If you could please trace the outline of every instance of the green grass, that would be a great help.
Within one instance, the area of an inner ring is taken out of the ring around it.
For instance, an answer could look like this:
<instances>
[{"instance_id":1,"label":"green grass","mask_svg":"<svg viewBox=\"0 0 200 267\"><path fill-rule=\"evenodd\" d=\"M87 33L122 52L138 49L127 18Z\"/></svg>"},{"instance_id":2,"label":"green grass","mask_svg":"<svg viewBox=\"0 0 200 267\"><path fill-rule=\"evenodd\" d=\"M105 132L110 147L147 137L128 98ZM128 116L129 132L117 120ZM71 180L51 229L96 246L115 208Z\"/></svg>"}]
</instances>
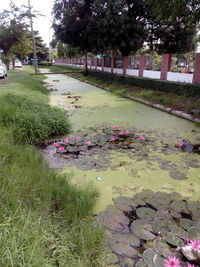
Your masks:
<instances>
[{"instance_id":1,"label":"green grass","mask_svg":"<svg viewBox=\"0 0 200 267\"><path fill-rule=\"evenodd\" d=\"M1 230L0 266L58 266L57 263L61 266L97 266L100 261L103 250L102 230L98 228L94 228L89 220L91 217L93 208L97 201L98 193L92 186L87 185L75 186L70 183L70 178L65 175L61 175L50 169L39 154L31 146L13 145L5 136L6 134L1 132L0 137L0 223Z\"/></svg>"},{"instance_id":2,"label":"green grass","mask_svg":"<svg viewBox=\"0 0 200 267\"><path fill-rule=\"evenodd\" d=\"M71 176L59 173L51 169L31 144L57 133L62 133L58 130L67 120L67 116L57 109L55 110L47 105L48 98L41 78L29 76L27 72L16 71L12 73L6 85L4 85L0 93L0 112L1 116L0 133L0 236L1 243L0 250L0 266L8 267L13 266L59 266L90 267L103 266L104 254L104 231L92 223L92 213L99 196L98 191L90 184L73 185ZM41 136L33 131L37 130L42 133L45 128L49 129ZM61 129L68 131L69 127ZM56 125L56 120L60 122Z\"/></svg>"},{"instance_id":3,"label":"green grass","mask_svg":"<svg viewBox=\"0 0 200 267\"><path fill-rule=\"evenodd\" d=\"M25 143L39 145L46 139L50 137L62 135L69 132L69 125L67 113L55 107L50 107L47 103L47 96L48 92L45 88L41 77L30 76L28 72L17 71L13 73L8 85L0 94L0 125L9 129L15 142L20 143Z\"/></svg>"}]
</instances>

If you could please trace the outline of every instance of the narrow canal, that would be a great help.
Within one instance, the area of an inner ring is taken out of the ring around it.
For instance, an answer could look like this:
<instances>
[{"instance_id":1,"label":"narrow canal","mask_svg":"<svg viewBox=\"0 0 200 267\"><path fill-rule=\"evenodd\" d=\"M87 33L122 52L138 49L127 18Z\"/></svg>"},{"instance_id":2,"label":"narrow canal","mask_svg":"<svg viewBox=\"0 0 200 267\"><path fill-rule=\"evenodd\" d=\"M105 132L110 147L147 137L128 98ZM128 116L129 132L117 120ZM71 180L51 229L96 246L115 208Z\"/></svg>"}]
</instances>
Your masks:
<instances>
[{"instance_id":1,"label":"narrow canal","mask_svg":"<svg viewBox=\"0 0 200 267\"><path fill-rule=\"evenodd\" d=\"M195 124L133 101L113 95L113 94L64 75L58 74L56 75L48 75L45 81L52 90L49 100L51 105L67 110L72 127L72 132L66 137L83 138L86 140L101 139L104 134L113 131L112 127L118 125L122 131L123 129L135 134L135 141L130 149L104 149L103 147L94 153L85 157L84 153L78 158L68 158L58 155L55 156L55 150L50 145L48 149L43 151L45 157L53 167L62 167L60 171L73 173L73 182L81 184L90 182L99 188L101 195L99 202L96 208L96 212L103 210L112 203L112 199L121 196L132 196L139 192L147 189L169 193L176 192L193 200L199 199L200 193L200 159L199 154L194 153L182 152L180 148L175 146L179 142L183 139L190 143L195 144L200 143L200 128ZM144 136L146 141L139 140L141 136Z\"/></svg>"}]
</instances>

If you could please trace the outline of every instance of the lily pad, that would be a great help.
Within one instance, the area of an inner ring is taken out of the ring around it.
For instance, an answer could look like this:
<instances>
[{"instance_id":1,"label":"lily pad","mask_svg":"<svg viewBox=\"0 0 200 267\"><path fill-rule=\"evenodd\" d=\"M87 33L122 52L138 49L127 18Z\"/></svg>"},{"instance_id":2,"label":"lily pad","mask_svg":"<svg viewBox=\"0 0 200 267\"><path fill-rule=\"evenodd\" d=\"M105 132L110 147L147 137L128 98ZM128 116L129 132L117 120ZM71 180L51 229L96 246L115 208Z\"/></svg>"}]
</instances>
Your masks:
<instances>
[{"instance_id":1,"label":"lily pad","mask_svg":"<svg viewBox=\"0 0 200 267\"><path fill-rule=\"evenodd\" d=\"M142 258L143 258L145 262L148 267L155 267L153 261L154 257L156 254L155 250L153 248L149 248L145 250L142 256Z\"/></svg>"},{"instance_id":2,"label":"lily pad","mask_svg":"<svg viewBox=\"0 0 200 267\"><path fill-rule=\"evenodd\" d=\"M179 238L176 234L177 233L169 232L165 232L167 233L163 233L162 236L162 237L165 241L173 246L178 246L176 247L183 245L183 243L182 239Z\"/></svg>"},{"instance_id":3,"label":"lily pad","mask_svg":"<svg viewBox=\"0 0 200 267\"><path fill-rule=\"evenodd\" d=\"M160 255L166 258L170 255L171 252L170 247L166 242L167 241L165 241L160 238L158 238L154 240L153 246L155 251Z\"/></svg>"},{"instance_id":4,"label":"lily pad","mask_svg":"<svg viewBox=\"0 0 200 267\"><path fill-rule=\"evenodd\" d=\"M140 242L138 238L131 234L117 234L113 236L114 237L110 240L109 244L112 250L112 251L121 256L125 256L132 257L136 255L137 254L137 250L132 246L136 246L136 247L140 245Z\"/></svg>"},{"instance_id":5,"label":"lily pad","mask_svg":"<svg viewBox=\"0 0 200 267\"><path fill-rule=\"evenodd\" d=\"M134 221L131 225L131 230L135 235L141 239L146 240L152 240L156 237L155 236L153 233L152 225L148 222L144 220L138 220Z\"/></svg>"},{"instance_id":6,"label":"lily pad","mask_svg":"<svg viewBox=\"0 0 200 267\"><path fill-rule=\"evenodd\" d=\"M153 261L154 267L163 267L164 265L164 258L157 254L156 254L153 259Z\"/></svg>"},{"instance_id":7,"label":"lily pad","mask_svg":"<svg viewBox=\"0 0 200 267\"><path fill-rule=\"evenodd\" d=\"M191 144L185 144L184 146L183 144L182 151L185 152L192 152L193 150L193 145Z\"/></svg>"},{"instance_id":8,"label":"lily pad","mask_svg":"<svg viewBox=\"0 0 200 267\"><path fill-rule=\"evenodd\" d=\"M156 211L150 208L145 207L141 207L141 208L136 209L136 213L139 218L141 219L145 219L149 221L149 220L153 220L157 215Z\"/></svg>"},{"instance_id":9,"label":"lily pad","mask_svg":"<svg viewBox=\"0 0 200 267\"><path fill-rule=\"evenodd\" d=\"M187 180L188 178L189 177L185 174L177 170L171 170L170 173L169 173L172 178L178 180Z\"/></svg>"},{"instance_id":10,"label":"lily pad","mask_svg":"<svg viewBox=\"0 0 200 267\"><path fill-rule=\"evenodd\" d=\"M156 192L154 195L155 198L157 202L164 205L168 205L170 202L171 201L169 197L169 194L162 192Z\"/></svg>"},{"instance_id":11,"label":"lily pad","mask_svg":"<svg viewBox=\"0 0 200 267\"><path fill-rule=\"evenodd\" d=\"M187 203L186 202L182 200L183 201L174 201L170 204L170 208L175 211L179 213L180 212L188 214L187 213L189 214L189 211L187 207Z\"/></svg>"},{"instance_id":12,"label":"lily pad","mask_svg":"<svg viewBox=\"0 0 200 267\"><path fill-rule=\"evenodd\" d=\"M129 212L133 210L133 207L136 207L137 205L136 201L135 203L134 200L132 198L124 197L117 197L119 198L115 198L113 201L116 207L121 210L124 211Z\"/></svg>"},{"instance_id":13,"label":"lily pad","mask_svg":"<svg viewBox=\"0 0 200 267\"><path fill-rule=\"evenodd\" d=\"M103 212L105 213L100 213L97 217L97 221L101 223L108 229L111 231L116 232L121 232L129 223L129 219L123 213L119 211L119 212L114 213L109 213Z\"/></svg>"},{"instance_id":14,"label":"lily pad","mask_svg":"<svg viewBox=\"0 0 200 267\"><path fill-rule=\"evenodd\" d=\"M140 261L139 259L135 265L137 267L147 267L147 265L144 260L140 259Z\"/></svg>"},{"instance_id":15,"label":"lily pad","mask_svg":"<svg viewBox=\"0 0 200 267\"><path fill-rule=\"evenodd\" d=\"M114 234L111 240L112 245L114 243L122 243L126 245L129 245L135 247L139 247L140 245L140 241L137 237L132 234L125 234L117 233L119 234Z\"/></svg>"},{"instance_id":16,"label":"lily pad","mask_svg":"<svg viewBox=\"0 0 200 267\"><path fill-rule=\"evenodd\" d=\"M186 230L188 230L191 226L192 228L193 224L192 220L187 219L185 218L181 218L180 221L180 225Z\"/></svg>"},{"instance_id":17,"label":"lily pad","mask_svg":"<svg viewBox=\"0 0 200 267\"><path fill-rule=\"evenodd\" d=\"M188 232L188 238L191 239L200 240L200 227L191 227L189 228L187 234Z\"/></svg>"}]
</instances>

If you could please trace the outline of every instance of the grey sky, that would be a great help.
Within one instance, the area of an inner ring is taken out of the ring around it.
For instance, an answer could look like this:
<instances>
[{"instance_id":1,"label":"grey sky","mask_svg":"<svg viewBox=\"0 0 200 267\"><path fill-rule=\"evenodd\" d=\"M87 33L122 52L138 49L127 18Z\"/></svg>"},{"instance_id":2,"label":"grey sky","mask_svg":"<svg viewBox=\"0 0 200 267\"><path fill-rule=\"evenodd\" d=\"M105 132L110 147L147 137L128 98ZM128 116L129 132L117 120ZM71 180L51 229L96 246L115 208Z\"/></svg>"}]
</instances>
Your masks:
<instances>
[{"instance_id":1,"label":"grey sky","mask_svg":"<svg viewBox=\"0 0 200 267\"><path fill-rule=\"evenodd\" d=\"M40 17L42 16L37 17L34 21L34 29L39 31L40 35L43 39L46 44L48 45L49 43L49 33L51 37L52 35L52 29L50 29L51 25L51 19L52 21L51 12L54 0L30 0L33 7L33 9L34 9L40 12L40 13L45 16ZM2 0L0 4L0 12L1 12L5 9L9 9L9 6L10 0ZM27 5L28 1L29 0L12 0L17 6L26 5Z\"/></svg>"}]
</instances>

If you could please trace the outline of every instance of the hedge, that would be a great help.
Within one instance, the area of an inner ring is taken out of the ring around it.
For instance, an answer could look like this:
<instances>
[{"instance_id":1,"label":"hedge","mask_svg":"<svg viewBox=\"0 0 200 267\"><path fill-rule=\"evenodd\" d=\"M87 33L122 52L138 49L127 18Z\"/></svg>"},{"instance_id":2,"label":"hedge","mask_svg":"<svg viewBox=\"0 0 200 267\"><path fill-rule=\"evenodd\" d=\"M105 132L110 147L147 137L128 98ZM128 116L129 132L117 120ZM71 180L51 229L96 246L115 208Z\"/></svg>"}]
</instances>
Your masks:
<instances>
[{"instance_id":1,"label":"hedge","mask_svg":"<svg viewBox=\"0 0 200 267\"><path fill-rule=\"evenodd\" d=\"M112 82L124 85L127 85L134 86L146 89L150 89L158 91L161 91L169 93L173 93L179 95L183 95L189 97L193 97L200 98L200 84L195 84L183 83L167 81L159 80L148 78L144 78L129 76L125 76L117 74L113 74L99 71L91 70L90 73L91 76L95 77L107 82Z\"/></svg>"},{"instance_id":2,"label":"hedge","mask_svg":"<svg viewBox=\"0 0 200 267\"><path fill-rule=\"evenodd\" d=\"M38 65L41 66L52 66L52 63L50 62L39 62Z\"/></svg>"}]
</instances>

